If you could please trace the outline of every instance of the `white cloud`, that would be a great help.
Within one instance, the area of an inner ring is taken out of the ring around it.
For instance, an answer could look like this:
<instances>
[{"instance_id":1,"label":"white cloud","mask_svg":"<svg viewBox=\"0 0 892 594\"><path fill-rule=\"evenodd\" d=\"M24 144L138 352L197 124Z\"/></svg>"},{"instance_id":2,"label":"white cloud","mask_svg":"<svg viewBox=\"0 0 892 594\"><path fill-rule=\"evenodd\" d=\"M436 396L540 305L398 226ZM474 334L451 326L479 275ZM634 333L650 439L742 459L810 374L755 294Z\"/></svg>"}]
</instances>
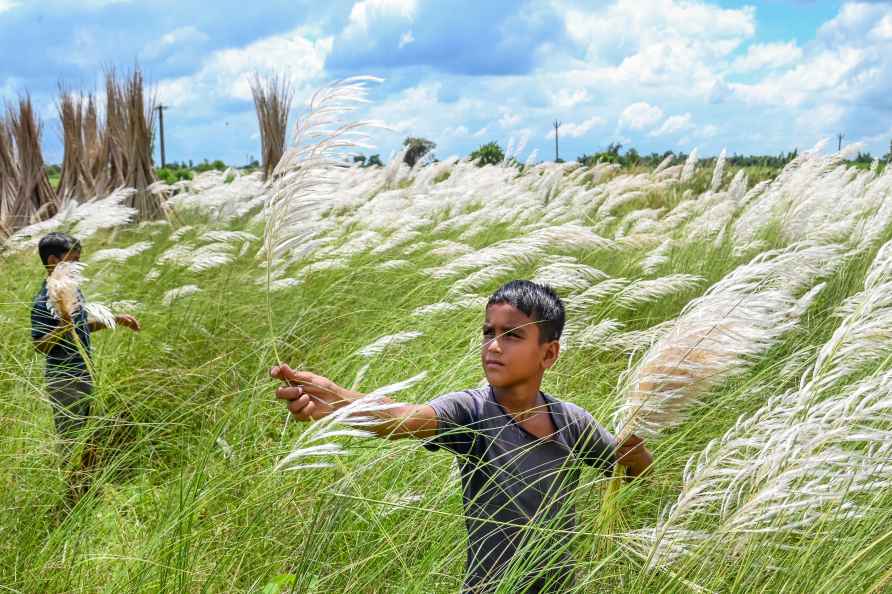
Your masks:
<instances>
[{"instance_id":1,"label":"white cloud","mask_svg":"<svg viewBox=\"0 0 892 594\"><path fill-rule=\"evenodd\" d=\"M368 34L370 29L377 20L395 17L410 20L414 18L417 6L416 0L360 0L354 4L351 10L348 21L343 33L347 37L363 34Z\"/></svg>"},{"instance_id":2,"label":"white cloud","mask_svg":"<svg viewBox=\"0 0 892 594\"><path fill-rule=\"evenodd\" d=\"M439 133L444 130L457 134L467 129L462 123L485 110L486 104L474 98L464 97L452 102L444 103L439 100L443 84L439 81L425 81L413 87L404 89L382 101L371 105L367 113L362 117L385 122L394 133L382 135L377 139L379 143L399 141L406 135L421 136L431 139L439 143Z\"/></svg>"},{"instance_id":3,"label":"white cloud","mask_svg":"<svg viewBox=\"0 0 892 594\"><path fill-rule=\"evenodd\" d=\"M409 30L402 34L398 44L398 48L401 49L405 46L414 43L415 39L411 30Z\"/></svg>"},{"instance_id":4,"label":"white cloud","mask_svg":"<svg viewBox=\"0 0 892 594\"><path fill-rule=\"evenodd\" d=\"M505 111L502 116L498 121L500 126L505 129L511 128L517 125L522 120L521 116L507 111Z\"/></svg>"},{"instance_id":5,"label":"white cloud","mask_svg":"<svg viewBox=\"0 0 892 594\"><path fill-rule=\"evenodd\" d=\"M575 78L589 81L592 87L624 85L628 88L642 87L671 89L684 96L707 96L733 51L755 34L755 8L726 9L698 0L681 1L667 0L619 0L605 8L597 10L577 8L567 0L553 0L557 9L561 11L569 37L585 50L585 60L576 67L581 71Z\"/></svg>"},{"instance_id":6,"label":"white cloud","mask_svg":"<svg viewBox=\"0 0 892 594\"><path fill-rule=\"evenodd\" d=\"M571 92L569 89L563 88L551 97L555 106L559 108L568 109L575 107L577 104L585 102L590 98L588 92L584 89L577 89Z\"/></svg>"},{"instance_id":7,"label":"white cloud","mask_svg":"<svg viewBox=\"0 0 892 594\"><path fill-rule=\"evenodd\" d=\"M693 127L692 120L692 116L689 112L684 114L671 116L666 119L660 127L651 132L651 136L661 136L675 134L679 132L688 130Z\"/></svg>"},{"instance_id":8,"label":"white cloud","mask_svg":"<svg viewBox=\"0 0 892 594\"><path fill-rule=\"evenodd\" d=\"M458 125L460 126L450 127L443 130L442 135L448 137L464 137L469 135L468 129L463 125Z\"/></svg>"},{"instance_id":9,"label":"white cloud","mask_svg":"<svg viewBox=\"0 0 892 594\"><path fill-rule=\"evenodd\" d=\"M222 99L251 100L250 81L255 72L283 74L289 76L297 92L309 84L318 85L323 74L325 58L331 51L332 41L330 37L312 41L302 36L303 30L299 28L290 32L261 39L240 48L231 48L214 52L205 61L195 74L174 79L161 80L158 84L158 96L160 100L175 107L189 106L200 110L202 105Z\"/></svg>"},{"instance_id":10,"label":"white cloud","mask_svg":"<svg viewBox=\"0 0 892 594\"><path fill-rule=\"evenodd\" d=\"M6 12L16 8L22 4L18 1L14 0L0 0L0 13Z\"/></svg>"},{"instance_id":11,"label":"white cloud","mask_svg":"<svg viewBox=\"0 0 892 594\"><path fill-rule=\"evenodd\" d=\"M485 126L474 132L472 136L476 138L479 138L485 136L488 132L488 127Z\"/></svg>"},{"instance_id":12,"label":"white cloud","mask_svg":"<svg viewBox=\"0 0 892 594\"><path fill-rule=\"evenodd\" d=\"M827 91L834 93L851 90L852 76L860 70L865 59L865 53L862 49L850 47L840 47L835 49L822 51L796 67L778 75L770 75L754 84L728 83L734 94L748 103L782 105L797 107Z\"/></svg>"},{"instance_id":13,"label":"white cloud","mask_svg":"<svg viewBox=\"0 0 892 594\"><path fill-rule=\"evenodd\" d=\"M868 35L871 38L878 41L892 41L892 15L886 14L878 21L870 31Z\"/></svg>"},{"instance_id":14,"label":"white cloud","mask_svg":"<svg viewBox=\"0 0 892 594\"><path fill-rule=\"evenodd\" d=\"M147 44L143 49L142 56L148 59L155 59L162 55L168 50L173 47L181 44L195 42L199 43L208 40L208 35L193 26L188 26L180 27L163 35L159 38Z\"/></svg>"},{"instance_id":15,"label":"white cloud","mask_svg":"<svg viewBox=\"0 0 892 594\"><path fill-rule=\"evenodd\" d=\"M717 126L712 124L708 124L699 130L699 135L704 138L711 138L717 136L721 130Z\"/></svg>"},{"instance_id":16,"label":"white cloud","mask_svg":"<svg viewBox=\"0 0 892 594\"><path fill-rule=\"evenodd\" d=\"M562 137L577 138L583 136L593 128L601 126L605 124L606 120L599 116L594 116L578 123L561 123L558 134ZM555 134L553 127L544 137L548 139L554 139Z\"/></svg>"},{"instance_id":17,"label":"white cloud","mask_svg":"<svg viewBox=\"0 0 892 594\"><path fill-rule=\"evenodd\" d=\"M797 46L795 40L785 43L778 43L756 44L749 46L747 53L733 62L732 69L741 72L749 72L767 69L776 69L785 67L800 61L803 55L802 49Z\"/></svg>"},{"instance_id":18,"label":"white cloud","mask_svg":"<svg viewBox=\"0 0 892 594\"><path fill-rule=\"evenodd\" d=\"M620 119L620 124L636 130L641 130L655 125L663 116L663 112L659 107L650 105L646 102L636 102L626 107L621 114Z\"/></svg>"}]
</instances>

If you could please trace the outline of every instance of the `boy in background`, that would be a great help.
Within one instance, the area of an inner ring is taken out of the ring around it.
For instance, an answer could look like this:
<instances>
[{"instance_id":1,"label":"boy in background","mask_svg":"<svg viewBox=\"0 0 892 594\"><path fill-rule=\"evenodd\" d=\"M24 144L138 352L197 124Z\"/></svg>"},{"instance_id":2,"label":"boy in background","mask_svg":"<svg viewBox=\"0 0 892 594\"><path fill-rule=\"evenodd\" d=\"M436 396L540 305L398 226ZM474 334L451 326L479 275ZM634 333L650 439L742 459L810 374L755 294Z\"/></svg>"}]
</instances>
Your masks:
<instances>
[{"instance_id":1,"label":"boy in background","mask_svg":"<svg viewBox=\"0 0 892 594\"><path fill-rule=\"evenodd\" d=\"M570 500L579 483L580 464L595 466L609 473L617 463L624 465L630 477L641 475L653 461L641 439L633 435L620 444L586 411L574 404L556 399L539 391L545 371L557 361L565 316L563 304L551 288L526 281L511 281L490 297L485 311L481 359L489 386L446 394L424 405L404 404L374 413L381 423L367 428L384 438L415 437L425 439L428 450L447 449L458 457L461 469L465 515L468 534L467 570L463 592L477 594L499 590L528 593L563 592L572 585L574 563L567 547L575 530L575 511ZM300 421L318 420L362 396L320 376L279 365L271 369L271 375L287 384L275 391L278 398L288 401L288 410Z\"/></svg>"},{"instance_id":2,"label":"boy in background","mask_svg":"<svg viewBox=\"0 0 892 594\"><path fill-rule=\"evenodd\" d=\"M45 279L40 290L34 300L31 312L31 336L35 348L46 356L45 376L48 396L54 412L55 427L61 438L65 455L70 454L77 437L84 427L90 414L90 400L93 384L89 365L82 354L91 357L91 333L106 328L102 323L88 320L83 294L78 290L79 307L74 313L54 311L48 302L47 284ZM81 254L81 244L75 237L61 233L50 233L42 238L38 245L39 256L49 276L60 262L78 262ZM91 447L85 447L80 464L69 483L68 501L73 504L89 487L87 476L95 461L95 453ZM140 330L140 323L131 315L116 315L115 322L136 332ZM83 349L78 349L78 340Z\"/></svg>"}]
</instances>

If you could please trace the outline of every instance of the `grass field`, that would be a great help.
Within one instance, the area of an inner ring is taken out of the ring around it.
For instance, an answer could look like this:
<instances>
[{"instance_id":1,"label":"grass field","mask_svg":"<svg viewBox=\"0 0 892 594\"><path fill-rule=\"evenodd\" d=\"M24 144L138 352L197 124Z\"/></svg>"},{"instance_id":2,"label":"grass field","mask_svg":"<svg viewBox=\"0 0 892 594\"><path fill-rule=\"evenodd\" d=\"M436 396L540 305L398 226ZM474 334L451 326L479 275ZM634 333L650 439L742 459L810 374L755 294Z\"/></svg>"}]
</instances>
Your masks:
<instances>
[{"instance_id":1,"label":"grass field","mask_svg":"<svg viewBox=\"0 0 892 594\"><path fill-rule=\"evenodd\" d=\"M225 183L222 173L201 174L173 200L172 222L91 229L109 210L57 222L83 237L87 298L139 316L145 330L97 333L94 439L103 445L103 464L92 490L69 516L58 512L65 490L49 407L43 395L42 361L29 344L28 310L44 274L32 244L24 239L4 256L1 286L0 433L0 587L11 592L456 592L462 580L465 538L458 478L450 455L425 451L419 443L338 438L350 454L326 459L333 466L274 472L276 462L306 439L307 427L287 420L266 373L277 357L365 392L427 371L428 376L397 396L416 403L482 382L478 351L483 298L509 278L550 277L568 303L568 331L560 361L546 376L544 391L585 407L610 428L627 395L624 378L690 314L686 307L733 273L757 280L734 294L739 303L793 303L821 283L827 283L777 332L757 316L737 321L714 350L752 348L737 360L705 364L710 379L693 377L683 414L648 441L656 461L652 475L624 486L610 515L600 512L606 478L588 471L577 494L579 532L572 537L580 592L892 592L892 449L892 383L888 378L892 351L889 250L892 172L853 171L833 157L806 154L759 187L734 174L674 165L657 172L625 172L606 166L478 167L451 159L425 168L345 169L325 208L304 222L314 235L292 247L274 271L269 292L262 244L264 188L254 174ZM381 337L414 331L421 335L367 356L358 352ZM135 254L98 254L148 241ZM777 266L745 269L760 258Z\"/></svg>"}]
</instances>

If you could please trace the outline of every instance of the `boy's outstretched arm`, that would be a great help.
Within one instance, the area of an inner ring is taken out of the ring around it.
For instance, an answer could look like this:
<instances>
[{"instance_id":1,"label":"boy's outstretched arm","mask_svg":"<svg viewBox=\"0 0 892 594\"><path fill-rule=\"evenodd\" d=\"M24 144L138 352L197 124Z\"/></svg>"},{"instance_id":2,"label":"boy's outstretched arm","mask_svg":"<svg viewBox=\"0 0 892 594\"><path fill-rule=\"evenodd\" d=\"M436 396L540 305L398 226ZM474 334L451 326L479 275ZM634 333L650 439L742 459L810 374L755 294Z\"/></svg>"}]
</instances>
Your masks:
<instances>
[{"instance_id":1,"label":"boy's outstretched arm","mask_svg":"<svg viewBox=\"0 0 892 594\"><path fill-rule=\"evenodd\" d=\"M651 454L644 444L643 439L631 433L623 442L618 445L616 452L616 461L625 467L629 478L633 478L641 475L649 469L653 462L653 458Z\"/></svg>"},{"instance_id":2,"label":"boy's outstretched arm","mask_svg":"<svg viewBox=\"0 0 892 594\"><path fill-rule=\"evenodd\" d=\"M276 397L288 402L287 408L298 421L312 421L321 419L331 414L338 409L364 396L339 386L327 378L312 373L292 370L288 365L281 364L269 370L272 377L283 381L287 385L276 389ZM437 415L431 406L401 403L399 406L371 413L363 413L363 416L373 416L381 420L380 424L361 427L383 437L393 439L408 437L425 438L435 436L438 425ZM390 399L382 396L381 403L395 403Z\"/></svg>"},{"instance_id":3,"label":"boy's outstretched arm","mask_svg":"<svg viewBox=\"0 0 892 594\"><path fill-rule=\"evenodd\" d=\"M115 315L114 318L117 325L126 327L138 333L141 329L141 325L135 317L125 314ZM108 328L106 325L98 321L90 321L89 326L90 332L94 332Z\"/></svg>"}]
</instances>

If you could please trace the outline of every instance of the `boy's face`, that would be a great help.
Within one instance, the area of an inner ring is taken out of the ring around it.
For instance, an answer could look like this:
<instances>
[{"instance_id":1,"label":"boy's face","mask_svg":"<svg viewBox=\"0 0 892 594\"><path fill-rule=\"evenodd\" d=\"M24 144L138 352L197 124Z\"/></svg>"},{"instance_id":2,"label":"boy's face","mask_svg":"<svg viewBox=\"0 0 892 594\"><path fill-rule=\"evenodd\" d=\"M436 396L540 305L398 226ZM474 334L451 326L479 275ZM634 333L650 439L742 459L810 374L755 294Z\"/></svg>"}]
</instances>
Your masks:
<instances>
[{"instance_id":1,"label":"boy's face","mask_svg":"<svg viewBox=\"0 0 892 594\"><path fill-rule=\"evenodd\" d=\"M494 304L487 308L483 331L483 342L481 350L481 359L488 382L495 388L509 388L540 377L556 361L559 351L559 341L540 342L540 328L532 319L510 304Z\"/></svg>"},{"instance_id":2,"label":"boy's face","mask_svg":"<svg viewBox=\"0 0 892 594\"><path fill-rule=\"evenodd\" d=\"M52 255L48 256L47 261L47 269L51 272L55 266L62 261L71 262L79 262L81 253L80 250L71 250L62 257L60 259L58 256Z\"/></svg>"}]
</instances>

